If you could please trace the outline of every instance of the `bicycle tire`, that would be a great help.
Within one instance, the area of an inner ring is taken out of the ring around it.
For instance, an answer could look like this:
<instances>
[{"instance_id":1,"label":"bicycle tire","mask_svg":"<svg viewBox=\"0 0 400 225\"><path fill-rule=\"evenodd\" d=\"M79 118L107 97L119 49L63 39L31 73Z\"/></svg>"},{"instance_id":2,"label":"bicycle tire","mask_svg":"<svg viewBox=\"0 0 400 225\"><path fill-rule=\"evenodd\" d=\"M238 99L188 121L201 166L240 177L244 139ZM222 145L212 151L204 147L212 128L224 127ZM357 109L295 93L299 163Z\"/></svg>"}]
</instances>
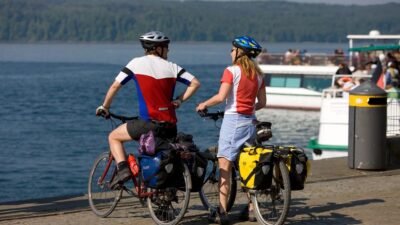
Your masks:
<instances>
[{"instance_id":1,"label":"bicycle tire","mask_svg":"<svg viewBox=\"0 0 400 225\"><path fill-rule=\"evenodd\" d=\"M218 161L208 161L209 165L206 168L212 168L206 170L205 180L201 189L199 192L200 199L206 211L216 210L219 205L219 178L220 180ZM227 205L227 213L231 210L234 204L236 198L237 188L237 184L235 168L233 166L232 168L231 181L231 185ZM211 166L210 166L210 162L211 162Z\"/></svg>"},{"instance_id":2,"label":"bicycle tire","mask_svg":"<svg viewBox=\"0 0 400 225\"><path fill-rule=\"evenodd\" d=\"M182 188L174 187L162 189L154 189L148 188L148 192L155 192L153 195L147 198L147 203L150 215L154 222L159 225L175 225L179 223L183 218L188 208L190 198L191 188L191 177L190 172L186 164L182 162L182 174L184 181L184 187ZM179 205L174 206L171 204L175 203L179 204L180 197L178 195L179 192L183 195L183 199L179 208ZM176 213L177 209L180 212Z\"/></svg>"},{"instance_id":3,"label":"bicycle tire","mask_svg":"<svg viewBox=\"0 0 400 225\"><path fill-rule=\"evenodd\" d=\"M88 183L88 199L91 210L98 216L104 218L111 214L117 205L121 197L123 190L117 190L113 191L110 187L111 180L114 175L116 168L115 161L113 160L107 171L106 175L103 181L99 183L102 176L107 167L109 159L110 153L108 152L104 152L97 157L92 168L90 172Z\"/></svg>"},{"instance_id":4,"label":"bicycle tire","mask_svg":"<svg viewBox=\"0 0 400 225\"><path fill-rule=\"evenodd\" d=\"M289 209L290 205L291 195L290 182L288 170L283 160L279 160L279 164L274 163L273 171L273 175L271 188L265 190L259 191L255 191L251 193L251 198L254 208L254 212L258 223L265 225L280 225L284 223L288 214ZM284 203L281 205L278 203Z\"/></svg>"}]
</instances>

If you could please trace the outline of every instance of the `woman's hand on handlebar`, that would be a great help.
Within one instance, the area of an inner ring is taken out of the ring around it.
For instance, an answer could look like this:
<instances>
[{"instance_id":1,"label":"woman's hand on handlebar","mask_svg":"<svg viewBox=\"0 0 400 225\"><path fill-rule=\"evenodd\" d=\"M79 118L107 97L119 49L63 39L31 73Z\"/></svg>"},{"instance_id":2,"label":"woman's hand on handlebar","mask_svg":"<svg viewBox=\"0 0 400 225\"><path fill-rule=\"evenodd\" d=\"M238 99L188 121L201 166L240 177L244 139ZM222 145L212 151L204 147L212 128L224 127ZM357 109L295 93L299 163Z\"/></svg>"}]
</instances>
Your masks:
<instances>
[{"instance_id":1,"label":"woman's hand on handlebar","mask_svg":"<svg viewBox=\"0 0 400 225\"><path fill-rule=\"evenodd\" d=\"M196 110L197 112L202 111L206 111L207 109L207 105L204 103L199 103L196 108Z\"/></svg>"},{"instance_id":2,"label":"woman's hand on handlebar","mask_svg":"<svg viewBox=\"0 0 400 225\"><path fill-rule=\"evenodd\" d=\"M102 104L101 106L97 107L96 112L96 116L100 116L105 118L109 118L110 117L110 113L108 108L104 107Z\"/></svg>"},{"instance_id":3,"label":"woman's hand on handlebar","mask_svg":"<svg viewBox=\"0 0 400 225\"><path fill-rule=\"evenodd\" d=\"M197 111L198 115L202 117L206 117L207 116L208 110L206 109L202 110L199 110Z\"/></svg>"}]
</instances>

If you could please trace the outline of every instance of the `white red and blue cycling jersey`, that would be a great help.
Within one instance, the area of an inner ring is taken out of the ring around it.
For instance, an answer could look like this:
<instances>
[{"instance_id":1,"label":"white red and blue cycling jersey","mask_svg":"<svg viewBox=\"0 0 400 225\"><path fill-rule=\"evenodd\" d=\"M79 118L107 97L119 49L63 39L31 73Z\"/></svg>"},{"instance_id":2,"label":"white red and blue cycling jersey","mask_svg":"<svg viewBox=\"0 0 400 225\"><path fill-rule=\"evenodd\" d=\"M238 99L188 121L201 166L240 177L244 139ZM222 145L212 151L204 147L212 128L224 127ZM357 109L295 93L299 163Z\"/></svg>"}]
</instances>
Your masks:
<instances>
[{"instance_id":1,"label":"white red and blue cycling jersey","mask_svg":"<svg viewBox=\"0 0 400 225\"><path fill-rule=\"evenodd\" d=\"M176 64L163 59L157 56L151 55L147 55L145 56L132 59L121 71L115 79L123 85L132 79L135 81L139 105L139 114L141 119L146 120L152 120L169 122L175 124L177 121L175 110L172 104L176 82L178 81L189 86L194 76Z\"/></svg>"},{"instance_id":2,"label":"white red and blue cycling jersey","mask_svg":"<svg viewBox=\"0 0 400 225\"><path fill-rule=\"evenodd\" d=\"M226 82L232 85L231 93L229 93L226 103L225 114L234 114L253 115L255 111L255 102L258 92L261 88L265 88L265 84L262 76L255 75L253 78L248 78L242 71L241 67L237 65L233 65L228 67L225 69L221 79L221 83Z\"/></svg>"}]
</instances>

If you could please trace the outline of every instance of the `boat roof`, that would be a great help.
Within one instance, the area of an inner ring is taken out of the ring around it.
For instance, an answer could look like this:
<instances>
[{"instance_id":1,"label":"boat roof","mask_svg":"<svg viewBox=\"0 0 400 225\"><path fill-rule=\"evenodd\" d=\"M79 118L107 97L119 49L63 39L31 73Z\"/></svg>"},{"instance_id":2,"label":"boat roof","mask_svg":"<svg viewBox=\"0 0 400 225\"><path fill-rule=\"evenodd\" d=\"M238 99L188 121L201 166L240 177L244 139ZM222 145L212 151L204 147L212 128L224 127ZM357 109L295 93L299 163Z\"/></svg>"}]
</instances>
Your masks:
<instances>
[{"instance_id":1,"label":"boat roof","mask_svg":"<svg viewBox=\"0 0 400 225\"><path fill-rule=\"evenodd\" d=\"M383 39L389 40L390 39L396 39L400 40L400 35L381 35L373 34L371 35L347 35L348 40L349 39L351 39L358 40L356 39L362 40L362 39L366 40Z\"/></svg>"},{"instance_id":2,"label":"boat roof","mask_svg":"<svg viewBox=\"0 0 400 225\"><path fill-rule=\"evenodd\" d=\"M271 74L278 74L299 75L327 75L331 76L336 73L338 67L334 65L329 66L321 66L299 65L271 65L265 64L263 65L259 65L261 70L264 72L262 73Z\"/></svg>"},{"instance_id":3,"label":"boat roof","mask_svg":"<svg viewBox=\"0 0 400 225\"><path fill-rule=\"evenodd\" d=\"M349 51L358 52L376 51L383 50L381 51L390 50L396 50L400 49L400 45L393 44L391 45L374 45L363 47L358 47L350 48Z\"/></svg>"}]
</instances>

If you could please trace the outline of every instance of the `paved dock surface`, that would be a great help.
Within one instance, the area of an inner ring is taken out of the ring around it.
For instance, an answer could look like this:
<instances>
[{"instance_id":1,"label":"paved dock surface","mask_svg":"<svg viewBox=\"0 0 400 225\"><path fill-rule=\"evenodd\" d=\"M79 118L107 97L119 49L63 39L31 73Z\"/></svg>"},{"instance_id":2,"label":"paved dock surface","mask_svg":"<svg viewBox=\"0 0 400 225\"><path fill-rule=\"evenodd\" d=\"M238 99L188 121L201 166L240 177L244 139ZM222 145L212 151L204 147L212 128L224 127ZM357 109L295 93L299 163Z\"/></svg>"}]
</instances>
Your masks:
<instances>
[{"instance_id":1,"label":"paved dock surface","mask_svg":"<svg viewBox=\"0 0 400 225\"><path fill-rule=\"evenodd\" d=\"M312 171L309 177L304 190L292 192L292 200L290 212L286 224L304 225L329 224L341 224L396 225L400 224L400 165L396 166L391 165L386 171L370 171L349 169L347 165L347 158L337 158L324 160L312 161ZM111 225L135 225L154 224L149 215L146 207L142 207L135 198L125 198L108 218L99 218L90 211L86 196L69 196L63 197L4 203L0 203L0 225L7 224L45 225L49 224L60 225L78 225L82 224ZM192 193L189 210L181 224L199 225L208 224L207 217L207 212L203 210L197 193ZM258 224L249 222L238 221L238 215L241 207L245 205L246 197L240 192L231 215L234 224Z\"/></svg>"}]
</instances>

